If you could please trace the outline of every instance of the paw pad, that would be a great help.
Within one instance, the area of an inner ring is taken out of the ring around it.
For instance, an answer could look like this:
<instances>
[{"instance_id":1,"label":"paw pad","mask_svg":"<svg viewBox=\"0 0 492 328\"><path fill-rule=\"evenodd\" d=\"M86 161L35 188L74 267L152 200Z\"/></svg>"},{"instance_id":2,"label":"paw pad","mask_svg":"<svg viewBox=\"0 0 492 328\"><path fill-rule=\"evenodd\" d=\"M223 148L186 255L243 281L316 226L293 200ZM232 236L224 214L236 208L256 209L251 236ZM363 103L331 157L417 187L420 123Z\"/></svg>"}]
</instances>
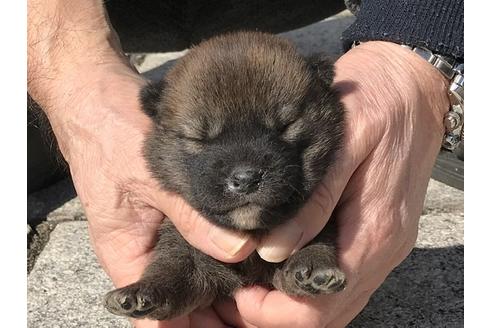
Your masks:
<instances>
[{"instance_id":1,"label":"paw pad","mask_svg":"<svg viewBox=\"0 0 492 328\"><path fill-rule=\"evenodd\" d=\"M346 284L345 276L343 272L337 268L319 268L310 270L304 267L295 270L294 276L296 285L310 294L328 294L337 292L343 290Z\"/></svg>"},{"instance_id":2,"label":"paw pad","mask_svg":"<svg viewBox=\"0 0 492 328\"><path fill-rule=\"evenodd\" d=\"M104 304L108 311L114 314L119 315L140 318L145 316L155 310L158 306L153 302L148 288L144 288L137 283L129 286L114 290L105 295Z\"/></svg>"}]
</instances>

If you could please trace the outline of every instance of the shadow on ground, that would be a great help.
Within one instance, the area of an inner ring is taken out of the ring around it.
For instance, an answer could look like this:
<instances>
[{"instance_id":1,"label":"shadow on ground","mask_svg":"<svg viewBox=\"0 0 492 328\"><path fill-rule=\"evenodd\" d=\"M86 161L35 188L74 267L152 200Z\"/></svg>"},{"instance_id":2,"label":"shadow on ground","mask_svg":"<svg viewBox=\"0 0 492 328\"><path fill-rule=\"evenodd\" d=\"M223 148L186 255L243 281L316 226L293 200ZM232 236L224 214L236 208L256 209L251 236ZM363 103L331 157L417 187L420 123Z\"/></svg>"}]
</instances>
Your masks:
<instances>
[{"instance_id":1,"label":"shadow on ground","mask_svg":"<svg viewBox=\"0 0 492 328\"><path fill-rule=\"evenodd\" d=\"M27 200L27 221L28 225L27 240L28 257L27 260L27 273L31 271L35 263L36 258L42 251L45 245L49 240L49 236L55 227L57 222L47 220L47 217L56 210L66 213L67 219L72 220L78 220L81 216L72 215L75 211L66 211L63 206L76 197L76 192L71 179L66 178L46 188L28 195Z\"/></svg>"},{"instance_id":2,"label":"shadow on ground","mask_svg":"<svg viewBox=\"0 0 492 328\"><path fill-rule=\"evenodd\" d=\"M67 178L52 185L47 188L31 194L27 198L27 222L35 225L46 219L47 215L63 205L68 201L75 198L77 195L71 179Z\"/></svg>"},{"instance_id":3,"label":"shadow on ground","mask_svg":"<svg viewBox=\"0 0 492 328\"><path fill-rule=\"evenodd\" d=\"M463 245L443 248L415 248L406 260L392 272L382 286L372 297L365 309L348 327L353 328L402 327L412 327L427 328L444 327L451 328L464 326L464 300L463 256L464 250Z\"/></svg>"}]
</instances>

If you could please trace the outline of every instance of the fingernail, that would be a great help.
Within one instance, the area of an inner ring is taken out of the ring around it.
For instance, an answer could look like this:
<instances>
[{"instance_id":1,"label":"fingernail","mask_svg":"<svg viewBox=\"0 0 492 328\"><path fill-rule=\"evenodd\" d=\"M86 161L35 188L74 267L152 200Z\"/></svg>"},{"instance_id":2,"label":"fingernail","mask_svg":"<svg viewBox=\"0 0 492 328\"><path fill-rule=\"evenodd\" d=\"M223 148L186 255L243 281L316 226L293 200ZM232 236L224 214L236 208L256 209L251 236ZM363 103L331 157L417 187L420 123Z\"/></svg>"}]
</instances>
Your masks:
<instances>
[{"instance_id":1,"label":"fingernail","mask_svg":"<svg viewBox=\"0 0 492 328\"><path fill-rule=\"evenodd\" d=\"M219 248L231 256L235 256L244 246L248 242L249 236L236 234L226 230L215 226L210 229L209 236L210 240Z\"/></svg>"},{"instance_id":2,"label":"fingernail","mask_svg":"<svg viewBox=\"0 0 492 328\"><path fill-rule=\"evenodd\" d=\"M290 222L277 228L265 238L262 241L260 245L257 249L257 251L261 258L265 260L265 261L278 263L284 260L290 256L301 239L303 234L303 231L299 225L294 221L290 221Z\"/></svg>"}]
</instances>

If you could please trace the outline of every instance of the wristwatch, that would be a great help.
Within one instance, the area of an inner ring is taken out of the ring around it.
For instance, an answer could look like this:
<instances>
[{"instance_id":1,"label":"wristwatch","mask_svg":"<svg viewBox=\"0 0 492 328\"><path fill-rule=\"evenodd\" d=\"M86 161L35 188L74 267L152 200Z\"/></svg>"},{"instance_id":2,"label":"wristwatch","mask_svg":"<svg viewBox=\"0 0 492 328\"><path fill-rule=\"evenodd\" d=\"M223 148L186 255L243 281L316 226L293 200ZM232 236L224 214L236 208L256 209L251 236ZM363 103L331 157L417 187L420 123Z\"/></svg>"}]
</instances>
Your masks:
<instances>
[{"instance_id":1,"label":"wristwatch","mask_svg":"<svg viewBox=\"0 0 492 328\"><path fill-rule=\"evenodd\" d=\"M453 58L433 53L426 48L406 45L402 43L402 47L406 48L417 54L440 71L440 73L450 81L450 85L448 90L448 94L450 102L450 110L445 114L444 119L445 133L442 142L442 148L451 151L455 151L464 139L464 63L459 63ZM362 42L356 41L352 45L353 48Z\"/></svg>"},{"instance_id":2,"label":"wristwatch","mask_svg":"<svg viewBox=\"0 0 492 328\"><path fill-rule=\"evenodd\" d=\"M417 54L439 70L441 74L447 78L450 82L448 93L450 104L450 110L445 114L444 118L445 134L442 143L443 148L450 151L454 151L464 139L464 63L458 63L455 59L441 55L435 54L426 48L401 45Z\"/></svg>"}]
</instances>

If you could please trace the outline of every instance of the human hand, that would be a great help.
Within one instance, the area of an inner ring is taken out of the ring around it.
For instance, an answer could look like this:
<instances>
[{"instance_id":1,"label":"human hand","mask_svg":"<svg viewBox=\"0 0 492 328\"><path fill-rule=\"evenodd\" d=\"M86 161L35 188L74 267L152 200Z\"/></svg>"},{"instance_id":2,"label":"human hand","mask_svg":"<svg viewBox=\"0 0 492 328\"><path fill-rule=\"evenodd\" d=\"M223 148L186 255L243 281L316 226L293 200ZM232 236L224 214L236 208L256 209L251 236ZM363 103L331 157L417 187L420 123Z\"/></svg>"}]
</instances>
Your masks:
<instances>
[{"instance_id":1,"label":"human hand","mask_svg":"<svg viewBox=\"0 0 492 328\"><path fill-rule=\"evenodd\" d=\"M449 106L446 90L446 82L439 72L415 54L395 44L383 42L369 42L356 47L340 58L336 64L335 87L340 90L347 113L346 139L344 148L337 163L330 170L307 204L292 221L278 228L259 245L258 252L266 260L279 262L311 240L324 226L332 213L339 225L338 240L340 266L346 275L348 284L345 290L336 294L309 299L300 299L289 297L279 292L257 287L241 290L236 295L237 311L229 302L220 306L229 308L227 312L218 311L230 322L238 326L259 327L344 327L363 309L372 293L380 286L392 269L408 255L416 240L419 219L427 186L444 132L443 117Z\"/></svg>"}]
</instances>

